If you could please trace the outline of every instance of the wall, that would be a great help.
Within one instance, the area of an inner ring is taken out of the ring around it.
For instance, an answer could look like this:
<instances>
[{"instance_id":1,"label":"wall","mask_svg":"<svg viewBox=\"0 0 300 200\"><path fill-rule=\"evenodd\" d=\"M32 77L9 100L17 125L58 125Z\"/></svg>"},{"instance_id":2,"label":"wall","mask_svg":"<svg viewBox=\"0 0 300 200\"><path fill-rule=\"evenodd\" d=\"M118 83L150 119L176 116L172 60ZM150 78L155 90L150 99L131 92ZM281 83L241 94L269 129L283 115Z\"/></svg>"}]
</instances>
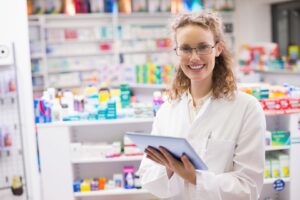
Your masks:
<instances>
[{"instance_id":1,"label":"wall","mask_svg":"<svg viewBox=\"0 0 300 200\"><path fill-rule=\"evenodd\" d=\"M15 57L17 69L18 83L18 92L20 100L21 119L22 123L23 143L25 158L26 183L30 200L40 200L39 176L37 162L35 130L34 126L33 105L31 79L31 73L29 49L28 25L27 21L26 0L1 0L0 3L0 41L10 41L14 43L15 47Z\"/></svg>"},{"instance_id":2,"label":"wall","mask_svg":"<svg viewBox=\"0 0 300 200\"><path fill-rule=\"evenodd\" d=\"M236 48L238 48L241 44L245 43L262 42L272 42L272 38L271 9L271 4L290 1L291 0L235 0L236 6L235 28L236 40Z\"/></svg>"}]
</instances>

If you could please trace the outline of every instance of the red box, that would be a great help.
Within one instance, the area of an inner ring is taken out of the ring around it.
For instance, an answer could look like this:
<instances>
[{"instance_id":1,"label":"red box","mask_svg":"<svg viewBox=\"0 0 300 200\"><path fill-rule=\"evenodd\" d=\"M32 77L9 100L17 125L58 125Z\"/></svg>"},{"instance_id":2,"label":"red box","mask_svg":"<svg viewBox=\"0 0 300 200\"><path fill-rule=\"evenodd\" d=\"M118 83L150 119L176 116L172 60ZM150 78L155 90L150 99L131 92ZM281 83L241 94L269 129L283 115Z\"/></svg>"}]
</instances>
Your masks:
<instances>
[{"instance_id":1,"label":"red box","mask_svg":"<svg viewBox=\"0 0 300 200\"><path fill-rule=\"evenodd\" d=\"M300 99L298 98L291 98L289 99L290 109L300 109Z\"/></svg>"},{"instance_id":2,"label":"red box","mask_svg":"<svg viewBox=\"0 0 300 200\"><path fill-rule=\"evenodd\" d=\"M286 98L283 98L279 100L280 105L282 110L292 109L291 108L290 103L290 99Z\"/></svg>"},{"instance_id":3,"label":"red box","mask_svg":"<svg viewBox=\"0 0 300 200\"><path fill-rule=\"evenodd\" d=\"M265 103L265 110L281 110L280 100L278 99L269 99L265 100L264 105Z\"/></svg>"}]
</instances>

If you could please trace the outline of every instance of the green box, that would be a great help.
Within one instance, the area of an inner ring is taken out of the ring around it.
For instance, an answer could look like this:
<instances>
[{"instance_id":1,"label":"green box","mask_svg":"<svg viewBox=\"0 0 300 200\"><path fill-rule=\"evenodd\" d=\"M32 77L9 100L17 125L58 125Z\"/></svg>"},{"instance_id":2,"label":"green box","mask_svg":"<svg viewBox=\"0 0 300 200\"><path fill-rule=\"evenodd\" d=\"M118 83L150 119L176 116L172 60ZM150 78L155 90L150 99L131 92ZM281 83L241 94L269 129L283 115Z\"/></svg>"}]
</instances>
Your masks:
<instances>
[{"instance_id":1,"label":"green box","mask_svg":"<svg viewBox=\"0 0 300 200\"><path fill-rule=\"evenodd\" d=\"M290 145L290 132L288 131L273 131L272 134L272 146L281 146Z\"/></svg>"}]
</instances>

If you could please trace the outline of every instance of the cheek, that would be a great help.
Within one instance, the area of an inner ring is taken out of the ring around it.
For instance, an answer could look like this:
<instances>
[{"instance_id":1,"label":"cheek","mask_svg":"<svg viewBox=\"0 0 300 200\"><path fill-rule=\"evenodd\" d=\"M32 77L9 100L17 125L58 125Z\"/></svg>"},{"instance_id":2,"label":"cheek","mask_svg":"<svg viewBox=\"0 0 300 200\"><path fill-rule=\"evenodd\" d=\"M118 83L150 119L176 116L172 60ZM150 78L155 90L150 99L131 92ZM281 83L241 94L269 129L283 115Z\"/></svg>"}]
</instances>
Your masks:
<instances>
[{"instance_id":1,"label":"cheek","mask_svg":"<svg viewBox=\"0 0 300 200\"><path fill-rule=\"evenodd\" d=\"M180 64L185 64L186 66L189 62L189 58L180 58L179 62L180 60Z\"/></svg>"},{"instance_id":2,"label":"cheek","mask_svg":"<svg viewBox=\"0 0 300 200\"><path fill-rule=\"evenodd\" d=\"M209 56L211 57L207 57L205 60L207 64L208 63L210 65L214 66L215 64L215 56Z\"/></svg>"}]
</instances>

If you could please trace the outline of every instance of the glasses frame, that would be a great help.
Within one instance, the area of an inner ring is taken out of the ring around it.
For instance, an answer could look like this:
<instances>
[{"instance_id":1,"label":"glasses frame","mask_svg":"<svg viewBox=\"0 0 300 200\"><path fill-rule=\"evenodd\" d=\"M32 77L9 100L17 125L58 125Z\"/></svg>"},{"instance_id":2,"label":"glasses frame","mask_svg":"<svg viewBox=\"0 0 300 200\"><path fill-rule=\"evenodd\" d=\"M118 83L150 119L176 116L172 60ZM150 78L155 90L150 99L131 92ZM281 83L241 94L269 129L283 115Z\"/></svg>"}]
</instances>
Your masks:
<instances>
[{"instance_id":1,"label":"glasses frame","mask_svg":"<svg viewBox=\"0 0 300 200\"><path fill-rule=\"evenodd\" d=\"M191 57L193 53L194 49L195 50L197 55L207 55L212 53L212 49L214 49L218 43L219 42L214 42L216 43L212 46L213 45L207 45L210 46L210 53L198 53L197 48L198 47L194 48L189 48L192 49L191 54L186 57ZM177 56L182 57L182 55L179 55L177 51L180 47L176 47L172 50L174 50Z\"/></svg>"}]
</instances>

